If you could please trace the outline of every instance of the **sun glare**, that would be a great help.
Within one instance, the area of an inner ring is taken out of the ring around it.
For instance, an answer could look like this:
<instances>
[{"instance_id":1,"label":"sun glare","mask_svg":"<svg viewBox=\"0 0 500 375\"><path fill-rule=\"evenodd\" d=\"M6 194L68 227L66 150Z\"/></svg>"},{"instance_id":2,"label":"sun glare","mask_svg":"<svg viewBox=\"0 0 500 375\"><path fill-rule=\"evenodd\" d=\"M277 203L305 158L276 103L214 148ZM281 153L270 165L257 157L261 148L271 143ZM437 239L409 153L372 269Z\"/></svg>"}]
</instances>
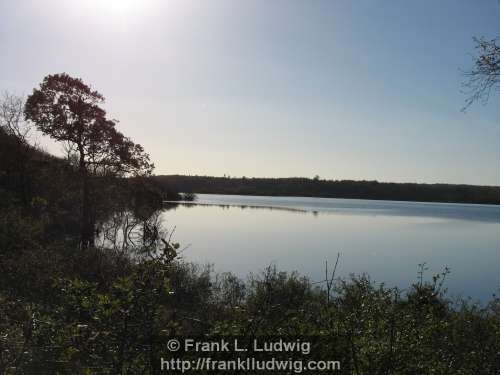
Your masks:
<instances>
[{"instance_id":1,"label":"sun glare","mask_svg":"<svg viewBox=\"0 0 500 375\"><path fill-rule=\"evenodd\" d=\"M141 5L144 1L138 0L102 0L99 2L103 5L102 6L112 11L122 12L126 12L131 11L135 9Z\"/></svg>"},{"instance_id":2,"label":"sun glare","mask_svg":"<svg viewBox=\"0 0 500 375\"><path fill-rule=\"evenodd\" d=\"M123 14L124 13L132 13L143 8L148 4L148 0L96 0L98 1L93 1L95 8L101 11L105 11L106 12Z\"/></svg>"}]
</instances>

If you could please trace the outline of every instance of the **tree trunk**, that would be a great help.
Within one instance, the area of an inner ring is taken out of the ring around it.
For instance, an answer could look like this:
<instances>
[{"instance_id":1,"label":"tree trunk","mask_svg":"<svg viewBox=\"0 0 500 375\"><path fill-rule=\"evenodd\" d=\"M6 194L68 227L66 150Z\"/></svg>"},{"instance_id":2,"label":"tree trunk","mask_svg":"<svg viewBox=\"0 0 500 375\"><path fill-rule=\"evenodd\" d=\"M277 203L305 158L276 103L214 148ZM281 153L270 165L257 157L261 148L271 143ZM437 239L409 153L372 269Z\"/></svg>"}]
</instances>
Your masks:
<instances>
[{"instance_id":1,"label":"tree trunk","mask_svg":"<svg viewBox=\"0 0 500 375\"><path fill-rule=\"evenodd\" d=\"M94 246L94 226L92 220L90 192L90 177L86 168L85 164L83 147L79 147L80 158L79 159L79 173L81 178L82 188L81 218L80 244L81 248L86 249Z\"/></svg>"}]
</instances>

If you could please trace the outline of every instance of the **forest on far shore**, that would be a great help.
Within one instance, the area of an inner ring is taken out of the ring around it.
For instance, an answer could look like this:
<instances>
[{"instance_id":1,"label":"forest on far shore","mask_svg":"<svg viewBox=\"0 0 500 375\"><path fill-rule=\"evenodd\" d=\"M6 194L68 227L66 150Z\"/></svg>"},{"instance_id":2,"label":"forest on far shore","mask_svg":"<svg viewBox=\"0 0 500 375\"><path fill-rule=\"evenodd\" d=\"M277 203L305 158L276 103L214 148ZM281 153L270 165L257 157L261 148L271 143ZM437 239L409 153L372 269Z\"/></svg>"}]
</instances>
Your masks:
<instances>
[{"instance_id":1,"label":"forest on far shore","mask_svg":"<svg viewBox=\"0 0 500 375\"><path fill-rule=\"evenodd\" d=\"M256 195L269 196L294 196L362 199L408 201L486 204L500 204L500 187L492 186L458 185L452 184L395 183L372 181L335 180L326 180L316 177L311 179L302 177L280 178L264 178L195 176L173 175L159 175L150 177L165 190L171 190L191 193L208 194Z\"/></svg>"}]
</instances>

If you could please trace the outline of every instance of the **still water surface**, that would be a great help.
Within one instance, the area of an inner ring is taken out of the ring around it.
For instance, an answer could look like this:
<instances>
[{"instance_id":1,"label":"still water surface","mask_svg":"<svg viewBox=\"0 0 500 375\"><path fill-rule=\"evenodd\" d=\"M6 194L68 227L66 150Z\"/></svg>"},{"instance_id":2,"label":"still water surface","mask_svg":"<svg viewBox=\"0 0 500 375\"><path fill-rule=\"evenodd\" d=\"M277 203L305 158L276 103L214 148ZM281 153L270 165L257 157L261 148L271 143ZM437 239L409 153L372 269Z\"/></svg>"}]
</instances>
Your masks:
<instances>
[{"instance_id":1,"label":"still water surface","mask_svg":"<svg viewBox=\"0 0 500 375\"><path fill-rule=\"evenodd\" d=\"M500 288L500 206L360 200L323 198L239 196L199 194L196 204L180 205L163 213L163 221L168 229L175 228L174 240L188 248L181 253L186 260L213 264L217 272L231 271L241 277L275 263L279 269L290 271L296 270L315 281L324 278L324 264L326 259L333 264L339 251L341 255L338 270L338 276L366 273L375 281L403 288L416 280L418 263L427 262L427 279L447 266L452 271L446 284L451 294L466 296L485 301Z\"/></svg>"}]
</instances>

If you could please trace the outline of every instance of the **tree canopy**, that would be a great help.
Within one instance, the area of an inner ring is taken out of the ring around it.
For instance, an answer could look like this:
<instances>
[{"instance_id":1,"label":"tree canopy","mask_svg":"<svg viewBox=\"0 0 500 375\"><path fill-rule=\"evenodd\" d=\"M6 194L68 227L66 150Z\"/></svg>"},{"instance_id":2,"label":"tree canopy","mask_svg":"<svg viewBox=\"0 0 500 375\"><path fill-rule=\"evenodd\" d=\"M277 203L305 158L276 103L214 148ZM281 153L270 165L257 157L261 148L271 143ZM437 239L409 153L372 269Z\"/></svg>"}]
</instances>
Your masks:
<instances>
[{"instance_id":1,"label":"tree canopy","mask_svg":"<svg viewBox=\"0 0 500 375\"><path fill-rule=\"evenodd\" d=\"M139 175L150 174L154 166L150 161L142 146L133 142L115 129L115 121L106 118L106 112L101 106L104 102L104 97L98 92L93 90L80 79L62 73L45 77L39 88L34 90L27 100L25 108L26 119L33 121L41 132L56 140L65 142L70 151L76 152L79 158L79 167L81 172L87 171L128 175Z\"/></svg>"},{"instance_id":2,"label":"tree canopy","mask_svg":"<svg viewBox=\"0 0 500 375\"><path fill-rule=\"evenodd\" d=\"M83 248L93 247L96 231L96 200L95 187L92 181L96 176L115 177L140 176L150 175L154 167L141 145L135 143L115 129L115 121L108 119L102 105L104 101L104 97L81 80L64 73L46 76L40 85L27 99L25 107L25 119L33 122L40 131L58 141L64 142L68 155L68 159L76 164L80 179L81 203L81 218L80 243Z\"/></svg>"}]
</instances>

